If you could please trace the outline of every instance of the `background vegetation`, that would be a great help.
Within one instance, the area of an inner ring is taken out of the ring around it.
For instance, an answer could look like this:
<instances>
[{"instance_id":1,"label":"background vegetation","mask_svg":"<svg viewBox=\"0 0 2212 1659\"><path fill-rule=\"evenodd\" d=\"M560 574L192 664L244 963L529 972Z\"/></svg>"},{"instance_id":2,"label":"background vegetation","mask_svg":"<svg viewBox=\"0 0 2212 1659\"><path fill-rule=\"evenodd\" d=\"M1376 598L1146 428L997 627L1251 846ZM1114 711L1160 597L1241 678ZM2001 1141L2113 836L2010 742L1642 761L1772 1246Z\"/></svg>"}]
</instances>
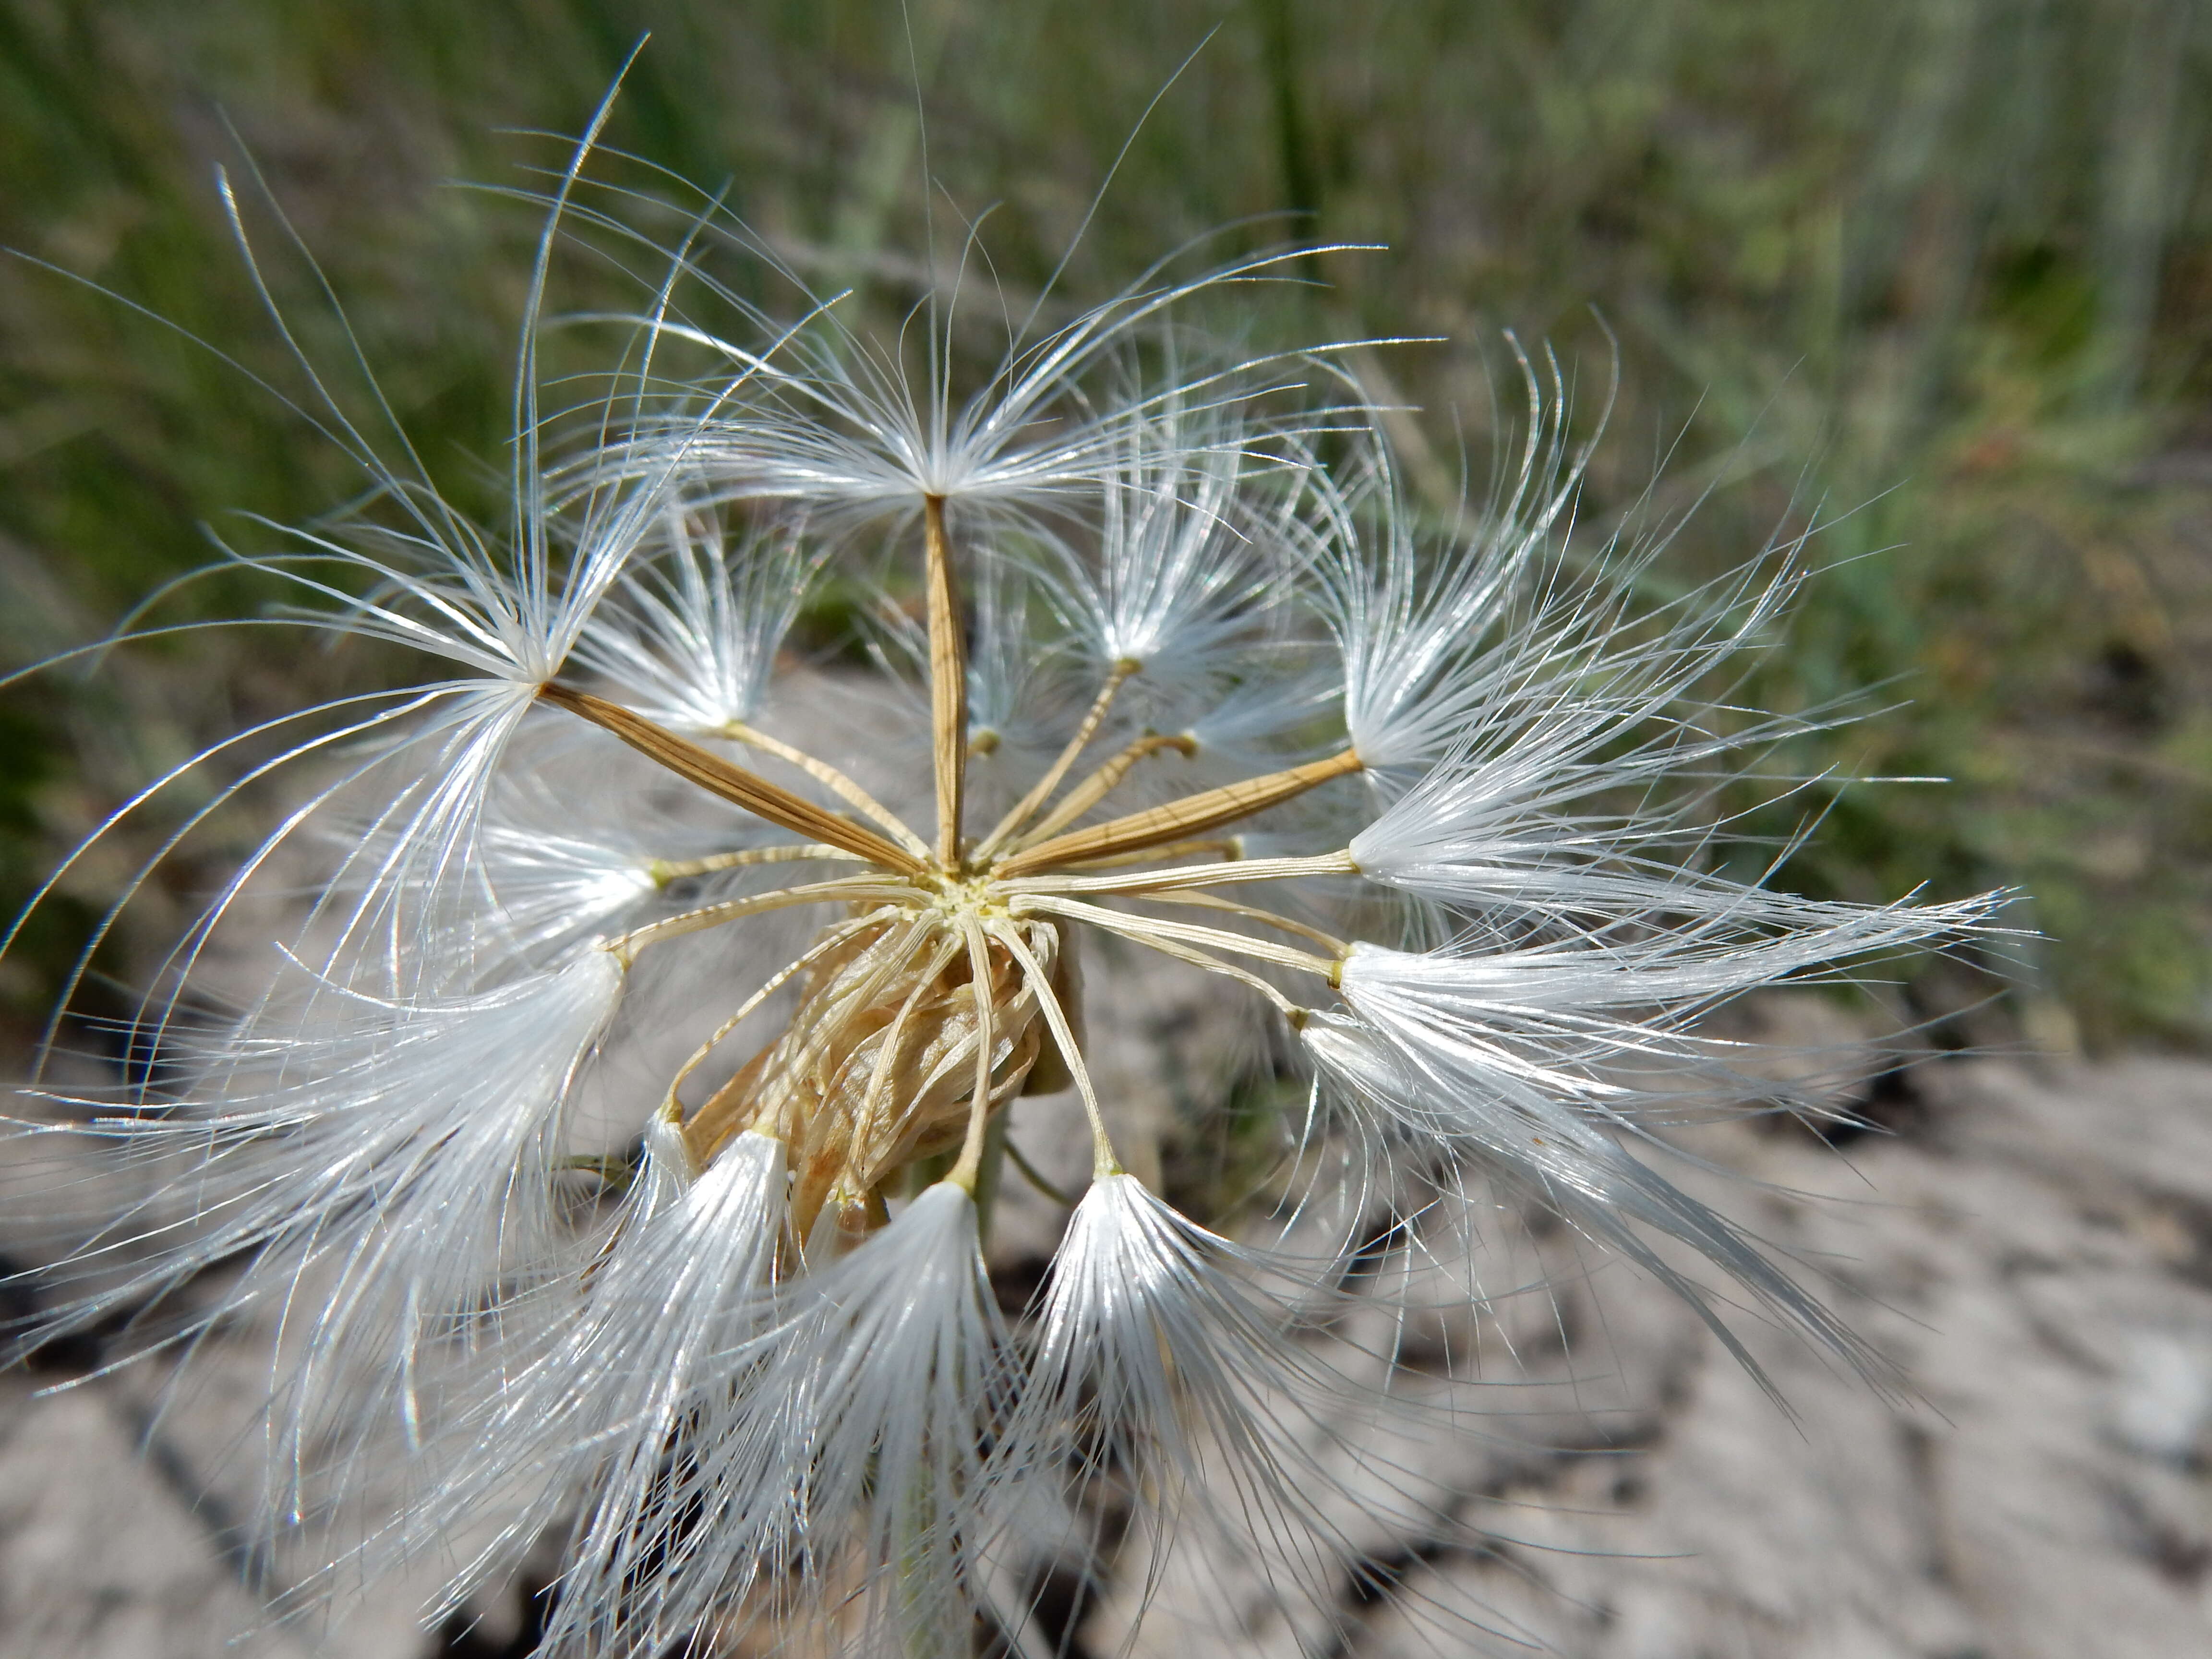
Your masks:
<instances>
[{"instance_id":1,"label":"background vegetation","mask_svg":"<svg viewBox=\"0 0 2212 1659\"><path fill-rule=\"evenodd\" d=\"M1458 491L1458 443L1482 453L1500 328L1555 341L1588 391L1607 374L1600 314L1620 337L1624 392L1589 506L1599 519L1631 501L1664 450L1681 501L1720 481L1679 548L1685 576L1755 550L1778 520L1825 499L1828 562L1760 695L1801 706L1873 684L1908 702L1805 758L1850 769L1950 775L1956 786L1844 791L1794 878L1856 896L2019 883L2050 942L2014 1001L2037 1042L2198 1041L2212 1030L2212 15L2191 0L911 0L911 33L895 0L0 0L0 242L96 283L118 301L21 261L0 266L0 646L16 662L94 636L146 590L210 556L206 526L252 544L251 513L299 522L345 501L361 480L277 401L147 312L294 386L223 219L213 171L250 156L325 270L418 447L466 497L500 459L516 318L538 218L526 205L451 180L522 187L556 150L514 130L578 131L641 32L654 32L612 118L611 143L712 189L824 288L861 280L881 307L902 304L922 254L921 144L947 204L982 210L997 276L1017 295L1040 286L1155 92L1216 31L1144 123L1069 268L1067 293L1097 298L1166 248L1215 231L1220 251L1283 236L1388 243L1388 252L1326 256L1327 287L1258 293L1235 326L1450 338L1369 355L1362 373L1425 410L1415 479L1441 507ZM131 652L95 679L48 676L0 702L0 909L155 766L357 667L248 631ZM78 931L124 872L120 852L88 868L0 987L10 1018L34 1018ZM338 344L303 264L272 257L271 281L313 345ZM1987 989L1951 969L1912 988L1920 1012L1954 1015ZM213 586L181 602L210 612L267 596ZM180 902L213 872L185 863L165 878ZM283 250L267 213L254 208L258 246Z\"/></svg>"}]
</instances>

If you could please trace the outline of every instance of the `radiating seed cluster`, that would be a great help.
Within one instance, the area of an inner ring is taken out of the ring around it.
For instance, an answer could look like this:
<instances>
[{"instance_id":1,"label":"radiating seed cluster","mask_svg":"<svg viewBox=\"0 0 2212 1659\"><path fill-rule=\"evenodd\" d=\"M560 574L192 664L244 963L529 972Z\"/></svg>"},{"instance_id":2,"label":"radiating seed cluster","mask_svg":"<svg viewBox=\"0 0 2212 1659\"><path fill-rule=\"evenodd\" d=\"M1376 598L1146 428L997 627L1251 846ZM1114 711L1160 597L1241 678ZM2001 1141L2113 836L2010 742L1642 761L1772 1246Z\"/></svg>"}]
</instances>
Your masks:
<instances>
[{"instance_id":1,"label":"radiating seed cluster","mask_svg":"<svg viewBox=\"0 0 2212 1659\"><path fill-rule=\"evenodd\" d=\"M276 1538L309 1528L370 1461L397 1460L411 1494L360 1559L446 1553L444 1614L558 1525L571 1530L544 1652L645 1656L776 1628L826 1646L951 1655L1020 1623L1036 1516L1063 1516L1091 1575L1179 1516L1250 1531L1285 1597L1322 1593L1358 1548L1346 1515L1418 1504L1401 1474L1314 1426L1348 1385L1298 1342L1377 1206L1401 1228L1501 1191L1638 1262L1734 1340L1668 1241L1701 1255L1757 1307L1871 1370L1879 1364L1744 1231L1667 1180L1661 1128L1704 1112L1771 1109L1777 1097L1701 1019L1733 996L1987 928L1990 906L1819 902L1721 873L1716 803L1731 771L1807 724L1726 707L1731 659L1766 641L1802 576L1792 542L1663 604L1636 602L1668 526L1575 529L1582 471L1557 374L1528 364L1526 428L1493 499L1446 534L1417 533L1382 427L1325 347L1258 357L1202 344L1184 314L1306 256L1264 253L1185 281L1156 273L1054 329L1009 314L996 368L956 392L955 293L925 295L903 337L878 341L807 295L779 320L714 275L714 252L768 252L708 207L620 331L607 396L568 415L544 410L537 355L551 252L574 226L647 248L586 174L587 138L556 192L524 334L510 524L472 526L333 398L324 421L377 485L370 508L252 562L306 592L308 625L408 647L422 677L258 733L235 788L290 769L298 802L177 947L146 999L139 1035L166 1057L150 1080L19 1133L154 1178L40 1272L25 1346L168 1301L184 1337L246 1316L281 1315L261 1522ZM1138 952L1218 975L1274 1021L1277 1059L1307 1081L1284 1122L1279 1224L1234 1246L1128 1173L1087 1054L1082 967ZM1000 1179L1014 1102L1085 1125L1094 1165L1037 1304L1010 1329L986 1280L978 1196ZM851 734L850 772L776 730L794 622L832 582L871 592L882 727ZM318 871L308 913L271 952L260 991L217 1018L199 994L265 884L305 860ZM640 1089L604 1052L679 1031L691 1053ZM589 1146L578 1102L596 1090L629 1151ZM902 780L931 810L901 818L878 778Z\"/></svg>"}]
</instances>

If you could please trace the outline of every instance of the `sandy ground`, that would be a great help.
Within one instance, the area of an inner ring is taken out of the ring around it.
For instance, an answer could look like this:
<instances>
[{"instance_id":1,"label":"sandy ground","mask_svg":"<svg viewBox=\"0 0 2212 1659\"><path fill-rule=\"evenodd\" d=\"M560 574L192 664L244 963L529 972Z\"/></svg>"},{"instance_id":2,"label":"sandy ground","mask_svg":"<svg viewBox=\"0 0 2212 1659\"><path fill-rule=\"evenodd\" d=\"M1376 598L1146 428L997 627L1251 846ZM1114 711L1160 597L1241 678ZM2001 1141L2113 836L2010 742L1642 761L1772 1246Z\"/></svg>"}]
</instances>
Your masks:
<instances>
[{"instance_id":1,"label":"sandy ground","mask_svg":"<svg viewBox=\"0 0 2212 1659\"><path fill-rule=\"evenodd\" d=\"M1705 1148L1771 1187L1739 1198L1738 1210L1775 1242L1826 1262L1839 1309L1902 1366L1923 1399L1893 1404L1753 1322L1749 1340L1796 1414L1793 1422L1671 1298L1613 1267L1577 1278L1572 1253L1551 1264L1558 1282L1520 1334L1494 1431L1432 1437L1410 1461L1458 1525L1367 1540L1369 1570L1320 1616L1285 1616L1249 1553L1199 1538L1175 1554L1135 1646L1140 1655L1474 1652L1478 1626L1589 1659L1804 1656L1806 1659L2158 1659L2212 1651L2212 1066L2148 1058L2100 1066L1944 1061L1920 1068L1895 1137L1863 1137L1837 1152L1798 1134L1735 1128ZM14 1659L168 1659L328 1652L356 1659L526 1651L519 1597L468 1631L416 1632L409 1585L383 1585L335 1626L255 1630L258 1593L281 1583L289 1565L248 1559L234 1522L245 1494L230 1454L254 1395L254 1333L206 1387L158 1415L153 1378L133 1371L78 1381L99 1355L81 1343L32 1375L0 1376L0 1657ZM1176 1053L1177 988L1154 983L1107 1016L1143 1037L1121 1086L1152 1093L1163 1115L1204 1074L1203 1057ZM1443 1297L1403 1342L1407 1374L1464 1375L1482 1360L1480 1322ZM1134 1591L1121 1584L1079 1614L1082 1647L1106 1654L1123 1638ZM1035 1209L1009 1216L1000 1265L1019 1277L1050 1231ZM1373 1594L1383 1577L1402 1587L1394 1603Z\"/></svg>"}]
</instances>

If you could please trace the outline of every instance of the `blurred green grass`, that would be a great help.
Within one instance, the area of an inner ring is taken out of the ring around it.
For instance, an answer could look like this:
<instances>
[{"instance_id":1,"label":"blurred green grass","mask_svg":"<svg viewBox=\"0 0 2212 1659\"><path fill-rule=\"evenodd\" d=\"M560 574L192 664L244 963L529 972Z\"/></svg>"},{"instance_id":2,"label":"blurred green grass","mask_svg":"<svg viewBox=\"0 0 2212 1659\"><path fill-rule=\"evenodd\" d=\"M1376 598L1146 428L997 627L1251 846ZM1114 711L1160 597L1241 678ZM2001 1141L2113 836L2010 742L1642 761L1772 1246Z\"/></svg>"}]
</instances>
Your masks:
<instances>
[{"instance_id":1,"label":"blurred green grass","mask_svg":"<svg viewBox=\"0 0 2212 1659\"><path fill-rule=\"evenodd\" d=\"M1779 706L1808 707L1869 684L1901 705L1788 758L1808 769L1951 776L1954 786L1842 789L1791 878L1858 897L2019 883L2045 933L2021 1000L2039 1040L2203 1042L2212 1030L2212 19L2189 0L1441 0L993 4L875 0L696 3L0 0L0 242L82 276L296 391L222 218L213 169L249 155L332 279L393 403L449 489L489 506L534 216L454 179L513 185L553 152L513 130L577 131L641 33L653 31L609 128L611 143L713 190L824 286L866 278L891 307L921 233L920 89L939 214L996 204L988 246L1010 291L1035 291L1074 232L1108 164L1182 58L1218 30L1143 126L1068 270L1068 292L1097 298L1164 249L1229 225L1221 250L1286 235L1389 244L1389 252L1324 256L1328 287L1257 292L1231 327L1452 338L1374 355L1365 370L1427 412L1416 478L1440 505L1457 489L1456 442L1486 442L1499 328L1557 341L1588 389L1607 372L1600 315L1620 337L1624 392L1586 514L1625 511L1670 450L1680 500L1719 480L1677 546L1685 574L1723 568L1821 501L1823 574L1755 689ZM343 501L361 481L276 399L176 333L86 288L14 262L0 269L0 647L16 663L95 635L145 590L209 558L207 526L256 545L241 512L299 522ZM213 735L363 669L247 634L136 649L100 679L55 676L10 690L0 709L0 908L149 773ZM11 1019L33 1018L124 859L94 859L0 984ZM325 362L342 344L296 259L271 258L271 283ZM1947 967L1910 988L1917 1014L1957 1015L1992 981ZM219 867L222 834L162 878L179 908ZM221 581L179 602L208 615L266 601L250 584Z\"/></svg>"}]
</instances>

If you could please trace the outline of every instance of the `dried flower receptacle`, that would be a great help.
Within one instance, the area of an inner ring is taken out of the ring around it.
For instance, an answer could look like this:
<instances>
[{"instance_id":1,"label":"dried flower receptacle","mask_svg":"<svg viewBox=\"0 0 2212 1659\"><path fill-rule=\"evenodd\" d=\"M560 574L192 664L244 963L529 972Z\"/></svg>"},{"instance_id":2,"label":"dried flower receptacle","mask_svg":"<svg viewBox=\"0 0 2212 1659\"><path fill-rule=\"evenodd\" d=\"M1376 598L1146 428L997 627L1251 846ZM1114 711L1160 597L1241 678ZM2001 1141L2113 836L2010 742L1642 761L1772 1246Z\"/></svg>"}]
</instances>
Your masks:
<instances>
[{"instance_id":1,"label":"dried flower receptacle","mask_svg":"<svg viewBox=\"0 0 2212 1659\"><path fill-rule=\"evenodd\" d=\"M961 833L970 749L964 695L941 689L966 678L941 500L927 498L932 742L939 818L936 849L879 806L828 763L779 743L775 753L861 807L895 839L830 815L617 705L557 685L540 695L617 736L677 773L791 830L826 839L761 853L858 859L873 871L776 896L775 902L847 903L852 912L772 983L793 977L800 998L787 1027L681 1124L690 1160L703 1168L733 1134L750 1130L793 1148L791 1232L808 1239L826 1204L847 1239L882 1225L911 1165L957 1151L951 1178L972 1192L990 1115L1024 1090L1047 1042L1060 1061L1048 1075L1073 1080L1091 1115L1099 1176L1121 1170L1080 1052L1071 981L1057 974L1063 927L1091 913L1117 933L1202 963L1245 955L1334 981L1335 960L1220 929L1099 911L1081 902L1090 867L1166 855L1166 866L1103 878L1103 890L1123 898L1197 902L1196 888L1314 875L1328 860L1183 864L1200 832L1224 828L1360 769L1355 752L1181 797L1074 832L1066 827L1105 802L1143 757L1194 740L1145 734L1087 774L1070 777L1121 688L1144 665L1123 657L1110 667L1072 738L1035 787L978 843ZM758 905L740 902L672 917L604 945L624 959L654 942L742 918ZM1325 938L1304 924L1247 905L1233 912L1290 934Z\"/></svg>"}]
</instances>

